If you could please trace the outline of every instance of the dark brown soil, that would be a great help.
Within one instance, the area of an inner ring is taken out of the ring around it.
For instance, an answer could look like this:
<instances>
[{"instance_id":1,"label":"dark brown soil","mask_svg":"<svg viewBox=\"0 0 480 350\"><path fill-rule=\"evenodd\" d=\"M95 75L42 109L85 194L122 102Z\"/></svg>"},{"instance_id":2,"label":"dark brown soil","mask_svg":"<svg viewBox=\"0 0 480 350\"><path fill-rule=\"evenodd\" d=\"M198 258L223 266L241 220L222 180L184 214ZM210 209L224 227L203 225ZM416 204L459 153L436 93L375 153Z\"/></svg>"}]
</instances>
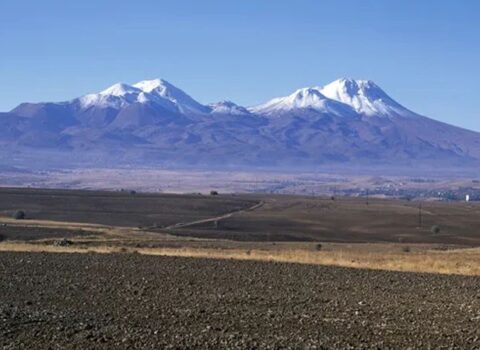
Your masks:
<instances>
[{"instance_id":1,"label":"dark brown soil","mask_svg":"<svg viewBox=\"0 0 480 350\"><path fill-rule=\"evenodd\" d=\"M127 192L78 191L74 190L30 189L0 188L0 215L12 216L16 210L25 210L28 219L35 219L102 224L118 226L156 226L161 227L183 222L198 220L223 214L247 208L254 205L258 201L229 195L222 196L151 194L137 193L133 195Z\"/></svg>"},{"instance_id":2,"label":"dark brown soil","mask_svg":"<svg viewBox=\"0 0 480 350\"><path fill-rule=\"evenodd\" d=\"M480 348L480 278L348 269L344 268L288 264L159 257L124 254L108 255L86 254L0 253L0 346L4 349L161 349L165 348L254 349L306 348L327 349L427 349Z\"/></svg>"},{"instance_id":3,"label":"dark brown soil","mask_svg":"<svg viewBox=\"0 0 480 350\"><path fill-rule=\"evenodd\" d=\"M13 240L26 241L55 238L64 238L81 237L86 236L94 234L88 231L80 230L75 230L55 229L51 228L29 227L23 227L10 225L6 225L0 224L0 242L4 241Z\"/></svg>"},{"instance_id":4,"label":"dark brown soil","mask_svg":"<svg viewBox=\"0 0 480 350\"><path fill-rule=\"evenodd\" d=\"M375 242L453 244L467 246L480 246L480 203L446 202L424 202L420 211L418 202L395 200L370 199L369 204L362 198L337 197L334 201L329 198L319 198L292 196L265 196L265 205L253 211L246 211L215 223L211 222L178 229L172 232L179 235L189 235L206 238L225 238L237 240L264 241L309 241L370 243ZM439 232L433 232L432 226L440 228Z\"/></svg>"},{"instance_id":5,"label":"dark brown soil","mask_svg":"<svg viewBox=\"0 0 480 350\"><path fill-rule=\"evenodd\" d=\"M215 196L148 194L131 194L123 192L21 189L0 189L0 215L10 216L18 209L26 210L27 218L105 224L117 226L143 227L151 231L167 232L181 236L248 241L312 241L356 243L408 243L443 244L465 246L480 246L480 204L456 202L424 202L420 211L418 202L395 200L370 199L367 205L365 198L336 197L335 201L329 198L273 195L223 195ZM235 215L194 225L180 226L173 225L218 217L236 211ZM265 203L254 210L246 210L257 203ZM439 231L435 232L432 227L438 227Z\"/></svg>"}]
</instances>

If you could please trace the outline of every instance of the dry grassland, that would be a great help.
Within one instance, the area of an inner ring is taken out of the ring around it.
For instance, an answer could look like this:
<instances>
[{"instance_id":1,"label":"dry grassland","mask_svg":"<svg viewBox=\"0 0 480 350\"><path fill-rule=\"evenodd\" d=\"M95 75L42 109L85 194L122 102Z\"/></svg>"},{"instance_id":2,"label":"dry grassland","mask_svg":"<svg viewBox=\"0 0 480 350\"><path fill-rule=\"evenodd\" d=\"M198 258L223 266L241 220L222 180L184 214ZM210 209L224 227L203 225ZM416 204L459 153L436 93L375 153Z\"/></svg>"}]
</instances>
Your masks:
<instances>
[{"instance_id":1,"label":"dry grassland","mask_svg":"<svg viewBox=\"0 0 480 350\"><path fill-rule=\"evenodd\" d=\"M210 248L185 246L180 248L161 247L155 248L139 248L128 246L113 246L105 245L87 246L79 244L68 246L58 246L19 242L11 242L0 243L0 251L35 252L68 253L134 253L150 255L188 257L197 258L227 259L248 260L291 263L312 264L397 271L468 275L480 275L480 248L439 251L426 247L415 247L411 252L404 252L406 246L394 244L366 244L350 245L348 249L344 249L341 244L327 246L324 251L316 251L313 245L300 248L290 247L286 244L263 248L227 247Z\"/></svg>"}]
</instances>

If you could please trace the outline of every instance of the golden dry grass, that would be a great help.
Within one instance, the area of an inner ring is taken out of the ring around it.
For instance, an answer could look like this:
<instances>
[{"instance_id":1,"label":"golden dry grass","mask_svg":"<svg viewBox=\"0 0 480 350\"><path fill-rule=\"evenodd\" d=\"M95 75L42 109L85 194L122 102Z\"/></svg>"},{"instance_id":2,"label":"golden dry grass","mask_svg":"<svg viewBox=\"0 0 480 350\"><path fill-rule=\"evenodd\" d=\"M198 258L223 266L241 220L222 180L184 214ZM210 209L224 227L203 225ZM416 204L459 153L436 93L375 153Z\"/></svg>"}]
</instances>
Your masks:
<instances>
[{"instance_id":1,"label":"golden dry grass","mask_svg":"<svg viewBox=\"0 0 480 350\"><path fill-rule=\"evenodd\" d=\"M147 240L157 239L168 240L182 240L182 238L165 233L151 232L145 231L141 229L132 227L126 227L87 223L70 222L47 220L34 220L30 219L26 220L17 220L0 216L0 224L7 224L8 226L12 226L30 228L43 228L60 229L68 231L86 231L90 232L94 235L100 235L103 239L114 240L128 239Z\"/></svg>"},{"instance_id":2,"label":"golden dry grass","mask_svg":"<svg viewBox=\"0 0 480 350\"><path fill-rule=\"evenodd\" d=\"M361 268L398 271L469 275L480 275L480 249L463 249L444 251L422 250L411 252L402 252L400 247L394 245L396 249L381 249L375 251L375 245L371 245L366 249L359 244L359 249L350 249L346 250L338 249L320 251L304 248L290 248L283 246L274 249L218 248L195 248L191 247L175 248L144 248L97 246L90 247L78 245L64 247L17 242L5 242L0 244L0 251L35 252L68 253L85 253L89 252L102 253L136 253L148 255L171 256L203 258L248 260L327 265L355 268Z\"/></svg>"},{"instance_id":3,"label":"golden dry grass","mask_svg":"<svg viewBox=\"0 0 480 350\"><path fill-rule=\"evenodd\" d=\"M113 229L120 229L122 228L104 225L84 223L70 222L57 221L47 220L34 220L30 219L26 220L17 220L10 218L4 217L0 217L0 224L6 224L10 226L25 227L35 227L50 228L70 230L87 230L93 232L97 232L102 233L110 231Z\"/></svg>"},{"instance_id":4,"label":"golden dry grass","mask_svg":"<svg viewBox=\"0 0 480 350\"><path fill-rule=\"evenodd\" d=\"M135 228L110 226L106 225L40 220L15 220L8 218L0 218L0 223L17 226L30 227L58 228L68 230L87 230L102 237L95 246L83 246L81 238L70 246L55 246L41 241L33 242L8 241L0 243L0 251L71 253L83 253L90 252L103 253L134 252L147 255L155 255L206 258L269 261L291 263L314 264L398 271L470 275L480 275L480 248L470 249L459 249L443 251L432 250L430 245L413 244L411 252L403 252L405 245L392 243L382 244L355 244L335 243L325 244L323 249L317 251L313 243L279 243L275 244L258 242L251 243L178 237L163 233L143 231ZM162 242L173 241L182 242L182 248L165 247L145 248L136 248L129 246L113 246L109 243L116 242L122 244L122 240L133 240L140 242Z\"/></svg>"}]
</instances>

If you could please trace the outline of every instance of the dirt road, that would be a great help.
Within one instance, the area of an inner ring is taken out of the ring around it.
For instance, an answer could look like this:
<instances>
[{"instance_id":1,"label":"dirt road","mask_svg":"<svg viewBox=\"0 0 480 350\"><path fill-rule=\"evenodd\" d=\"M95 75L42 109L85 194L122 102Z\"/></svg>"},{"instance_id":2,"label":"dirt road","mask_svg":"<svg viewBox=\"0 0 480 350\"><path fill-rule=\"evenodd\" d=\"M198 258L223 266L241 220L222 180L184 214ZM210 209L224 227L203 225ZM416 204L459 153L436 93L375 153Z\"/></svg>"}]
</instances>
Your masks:
<instances>
[{"instance_id":1,"label":"dirt road","mask_svg":"<svg viewBox=\"0 0 480 350\"><path fill-rule=\"evenodd\" d=\"M242 213L255 210L263 206L265 202L261 201L248 208L237 210L222 215L204 219L187 222L182 222L171 225L162 229L165 230L169 230L177 228L183 228L203 224L211 223L220 221Z\"/></svg>"}]
</instances>

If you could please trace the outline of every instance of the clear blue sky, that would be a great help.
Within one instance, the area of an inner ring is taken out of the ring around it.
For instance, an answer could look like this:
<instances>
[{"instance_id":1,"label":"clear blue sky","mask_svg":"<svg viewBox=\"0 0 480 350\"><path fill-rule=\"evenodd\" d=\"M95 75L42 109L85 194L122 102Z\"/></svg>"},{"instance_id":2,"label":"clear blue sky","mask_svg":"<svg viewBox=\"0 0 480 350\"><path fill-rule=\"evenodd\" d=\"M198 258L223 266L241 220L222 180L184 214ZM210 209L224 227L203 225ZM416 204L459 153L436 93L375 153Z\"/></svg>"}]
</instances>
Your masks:
<instances>
[{"instance_id":1,"label":"clear blue sky","mask_svg":"<svg viewBox=\"0 0 480 350\"><path fill-rule=\"evenodd\" d=\"M440 120L480 131L479 89L480 85L480 1L354 0L331 1L311 0L236 0L103 1L1 0L0 5L0 111L7 111L23 101L59 101L100 90L118 81L129 83L162 76L204 104L227 98L244 105L254 105L275 96L284 95L300 87L324 84L341 77L372 79L398 101L413 110Z\"/></svg>"}]
</instances>

